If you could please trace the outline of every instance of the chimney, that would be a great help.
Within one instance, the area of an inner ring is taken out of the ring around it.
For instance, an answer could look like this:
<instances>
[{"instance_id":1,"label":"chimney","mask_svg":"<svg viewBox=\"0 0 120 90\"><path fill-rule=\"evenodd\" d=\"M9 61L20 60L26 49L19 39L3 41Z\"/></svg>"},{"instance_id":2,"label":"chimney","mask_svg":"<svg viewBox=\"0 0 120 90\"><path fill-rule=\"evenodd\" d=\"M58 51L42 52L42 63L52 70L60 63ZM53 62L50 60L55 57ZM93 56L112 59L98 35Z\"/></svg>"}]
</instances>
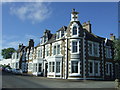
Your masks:
<instances>
[{"instance_id":1,"label":"chimney","mask_svg":"<svg viewBox=\"0 0 120 90\"><path fill-rule=\"evenodd\" d=\"M30 47L34 47L34 40L32 39L29 40L29 45Z\"/></svg>"},{"instance_id":2,"label":"chimney","mask_svg":"<svg viewBox=\"0 0 120 90\"><path fill-rule=\"evenodd\" d=\"M88 31L88 32L92 33L91 29L91 25L89 20L88 22L84 22L82 26L84 26L82 27Z\"/></svg>"},{"instance_id":3,"label":"chimney","mask_svg":"<svg viewBox=\"0 0 120 90\"><path fill-rule=\"evenodd\" d=\"M19 44L18 48L20 49L23 45L24 44Z\"/></svg>"},{"instance_id":4,"label":"chimney","mask_svg":"<svg viewBox=\"0 0 120 90\"><path fill-rule=\"evenodd\" d=\"M114 36L112 32L110 35L110 40L115 40L115 34Z\"/></svg>"}]
</instances>

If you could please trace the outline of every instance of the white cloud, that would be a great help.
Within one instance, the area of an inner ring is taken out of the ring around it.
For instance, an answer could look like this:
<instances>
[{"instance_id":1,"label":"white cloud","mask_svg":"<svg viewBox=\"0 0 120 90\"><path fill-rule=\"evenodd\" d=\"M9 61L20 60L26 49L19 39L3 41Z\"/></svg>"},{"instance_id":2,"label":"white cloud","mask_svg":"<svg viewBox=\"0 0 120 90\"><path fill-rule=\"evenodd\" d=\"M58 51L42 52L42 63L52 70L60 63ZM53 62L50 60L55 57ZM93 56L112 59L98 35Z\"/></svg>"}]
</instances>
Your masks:
<instances>
[{"instance_id":1,"label":"white cloud","mask_svg":"<svg viewBox=\"0 0 120 90\"><path fill-rule=\"evenodd\" d=\"M10 8L10 12L12 15L16 15L18 17L22 20L29 20L33 23L40 22L50 17L50 16L52 12L51 8L49 7L49 3L37 2L31 3L33 2L28 2L30 3L24 3L20 6L19 7L17 6L13 6Z\"/></svg>"},{"instance_id":2,"label":"white cloud","mask_svg":"<svg viewBox=\"0 0 120 90\"><path fill-rule=\"evenodd\" d=\"M14 47L12 48L18 49L18 45L22 43L23 43L23 45L27 46L29 41L29 39L33 39L35 43L35 47L40 41L40 37L38 36L27 34L24 36L22 37L24 38L22 38L18 36L10 36L9 34L9 39L7 35L3 35L2 42L2 49L5 48Z\"/></svg>"}]
</instances>

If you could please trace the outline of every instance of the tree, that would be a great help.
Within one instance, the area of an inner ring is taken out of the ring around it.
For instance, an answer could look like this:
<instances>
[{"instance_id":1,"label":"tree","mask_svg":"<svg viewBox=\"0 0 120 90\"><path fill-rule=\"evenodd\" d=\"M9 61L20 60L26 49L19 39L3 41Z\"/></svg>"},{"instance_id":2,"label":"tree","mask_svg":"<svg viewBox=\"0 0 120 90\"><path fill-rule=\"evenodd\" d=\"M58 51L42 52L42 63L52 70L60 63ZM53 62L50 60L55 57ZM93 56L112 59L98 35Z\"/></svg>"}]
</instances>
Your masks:
<instances>
[{"instance_id":1,"label":"tree","mask_svg":"<svg viewBox=\"0 0 120 90\"><path fill-rule=\"evenodd\" d=\"M114 42L115 54L114 59L116 60L120 60L120 39L116 39Z\"/></svg>"},{"instance_id":2,"label":"tree","mask_svg":"<svg viewBox=\"0 0 120 90\"><path fill-rule=\"evenodd\" d=\"M8 49L4 48L6 49L2 49L1 55L2 55L4 59L12 58L11 57L13 52L14 53L16 50L13 48L6 48Z\"/></svg>"}]
</instances>

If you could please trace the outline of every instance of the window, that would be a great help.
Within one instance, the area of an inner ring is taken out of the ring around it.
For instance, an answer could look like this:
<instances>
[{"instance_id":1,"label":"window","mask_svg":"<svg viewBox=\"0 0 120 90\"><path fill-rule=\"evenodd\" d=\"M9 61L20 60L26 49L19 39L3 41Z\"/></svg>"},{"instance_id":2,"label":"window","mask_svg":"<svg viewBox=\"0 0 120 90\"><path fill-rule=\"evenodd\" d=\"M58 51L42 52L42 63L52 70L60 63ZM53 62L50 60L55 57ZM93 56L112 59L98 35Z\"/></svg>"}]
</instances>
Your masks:
<instances>
[{"instance_id":1,"label":"window","mask_svg":"<svg viewBox=\"0 0 120 90\"><path fill-rule=\"evenodd\" d=\"M112 73L112 63L106 63L106 73L107 75L111 75Z\"/></svg>"},{"instance_id":2,"label":"window","mask_svg":"<svg viewBox=\"0 0 120 90\"><path fill-rule=\"evenodd\" d=\"M106 73L108 73L108 64L106 64Z\"/></svg>"},{"instance_id":3,"label":"window","mask_svg":"<svg viewBox=\"0 0 120 90\"><path fill-rule=\"evenodd\" d=\"M29 63L28 65L28 69L31 70L32 70L32 63Z\"/></svg>"},{"instance_id":4,"label":"window","mask_svg":"<svg viewBox=\"0 0 120 90\"><path fill-rule=\"evenodd\" d=\"M47 38L46 37L45 35L44 37L44 43L45 43Z\"/></svg>"},{"instance_id":5,"label":"window","mask_svg":"<svg viewBox=\"0 0 120 90\"><path fill-rule=\"evenodd\" d=\"M65 36L64 35L64 31L62 29L61 33L61 37Z\"/></svg>"},{"instance_id":6,"label":"window","mask_svg":"<svg viewBox=\"0 0 120 90\"><path fill-rule=\"evenodd\" d=\"M55 66L54 62L52 62L52 72L54 72L54 66Z\"/></svg>"},{"instance_id":7,"label":"window","mask_svg":"<svg viewBox=\"0 0 120 90\"><path fill-rule=\"evenodd\" d=\"M92 55L92 43L90 43L88 44L89 50L89 54Z\"/></svg>"},{"instance_id":8,"label":"window","mask_svg":"<svg viewBox=\"0 0 120 90\"><path fill-rule=\"evenodd\" d=\"M75 25L73 28L73 35L77 35L77 27Z\"/></svg>"},{"instance_id":9,"label":"window","mask_svg":"<svg viewBox=\"0 0 120 90\"><path fill-rule=\"evenodd\" d=\"M61 38L60 37L60 32L58 32L57 35L57 39Z\"/></svg>"},{"instance_id":10,"label":"window","mask_svg":"<svg viewBox=\"0 0 120 90\"><path fill-rule=\"evenodd\" d=\"M43 64L39 63L39 69L38 69L40 73L42 70L42 65Z\"/></svg>"},{"instance_id":11,"label":"window","mask_svg":"<svg viewBox=\"0 0 120 90\"><path fill-rule=\"evenodd\" d=\"M111 51L110 47L106 47L106 56L107 58L111 58Z\"/></svg>"},{"instance_id":12,"label":"window","mask_svg":"<svg viewBox=\"0 0 120 90\"><path fill-rule=\"evenodd\" d=\"M77 41L72 41L72 53L76 53L78 51L77 48L78 48Z\"/></svg>"},{"instance_id":13,"label":"window","mask_svg":"<svg viewBox=\"0 0 120 90\"><path fill-rule=\"evenodd\" d=\"M95 43L93 44L94 48L94 56L98 56L98 44Z\"/></svg>"},{"instance_id":14,"label":"window","mask_svg":"<svg viewBox=\"0 0 120 90\"><path fill-rule=\"evenodd\" d=\"M19 54L17 52L17 60L19 58Z\"/></svg>"},{"instance_id":15,"label":"window","mask_svg":"<svg viewBox=\"0 0 120 90\"><path fill-rule=\"evenodd\" d=\"M99 44L95 42L88 42L88 52L90 56L97 56L98 58L99 52Z\"/></svg>"},{"instance_id":16,"label":"window","mask_svg":"<svg viewBox=\"0 0 120 90\"><path fill-rule=\"evenodd\" d=\"M49 72L51 72L51 62L49 62Z\"/></svg>"},{"instance_id":17,"label":"window","mask_svg":"<svg viewBox=\"0 0 120 90\"><path fill-rule=\"evenodd\" d=\"M93 62L89 62L89 71L92 75L93 71Z\"/></svg>"},{"instance_id":18,"label":"window","mask_svg":"<svg viewBox=\"0 0 120 90\"><path fill-rule=\"evenodd\" d=\"M40 50L38 50L38 57L40 57Z\"/></svg>"},{"instance_id":19,"label":"window","mask_svg":"<svg viewBox=\"0 0 120 90\"><path fill-rule=\"evenodd\" d=\"M60 54L60 45L57 45L57 54Z\"/></svg>"},{"instance_id":20,"label":"window","mask_svg":"<svg viewBox=\"0 0 120 90\"><path fill-rule=\"evenodd\" d=\"M56 62L56 73L60 73L60 62Z\"/></svg>"},{"instance_id":21,"label":"window","mask_svg":"<svg viewBox=\"0 0 120 90\"><path fill-rule=\"evenodd\" d=\"M40 50L40 57L42 57L42 47Z\"/></svg>"},{"instance_id":22,"label":"window","mask_svg":"<svg viewBox=\"0 0 120 90\"><path fill-rule=\"evenodd\" d=\"M94 65L94 69L96 74L100 73L99 72L99 66L98 62L95 62Z\"/></svg>"},{"instance_id":23,"label":"window","mask_svg":"<svg viewBox=\"0 0 120 90\"><path fill-rule=\"evenodd\" d=\"M53 55L56 55L56 46L54 46L54 50Z\"/></svg>"},{"instance_id":24,"label":"window","mask_svg":"<svg viewBox=\"0 0 120 90\"><path fill-rule=\"evenodd\" d=\"M36 70L35 68L36 73L37 71L37 62L35 65Z\"/></svg>"},{"instance_id":25,"label":"window","mask_svg":"<svg viewBox=\"0 0 120 90\"><path fill-rule=\"evenodd\" d=\"M78 73L78 61L72 61L71 63L72 67L72 71L70 72L74 73Z\"/></svg>"},{"instance_id":26,"label":"window","mask_svg":"<svg viewBox=\"0 0 120 90\"><path fill-rule=\"evenodd\" d=\"M46 50L46 56L49 56L49 47L47 45Z\"/></svg>"}]
</instances>

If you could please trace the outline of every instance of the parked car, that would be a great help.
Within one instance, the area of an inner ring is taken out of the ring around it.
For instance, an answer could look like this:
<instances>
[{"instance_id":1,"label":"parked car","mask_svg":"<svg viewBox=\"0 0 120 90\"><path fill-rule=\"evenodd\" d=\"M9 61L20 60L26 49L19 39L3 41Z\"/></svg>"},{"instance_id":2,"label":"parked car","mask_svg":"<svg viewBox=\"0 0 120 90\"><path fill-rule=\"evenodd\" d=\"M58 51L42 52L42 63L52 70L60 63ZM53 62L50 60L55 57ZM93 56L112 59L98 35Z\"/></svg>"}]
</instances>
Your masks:
<instances>
[{"instance_id":1,"label":"parked car","mask_svg":"<svg viewBox=\"0 0 120 90\"><path fill-rule=\"evenodd\" d=\"M5 70L7 72L12 72L12 69L8 67L6 67Z\"/></svg>"},{"instance_id":2,"label":"parked car","mask_svg":"<svg viewBox=\"0 0 120 90\"><path fill-rule=\"evenodd\" d=\"M21 69L12 69L12 73L15 74L21 75L23 73Z\"/></svg>"}]
</instances>

